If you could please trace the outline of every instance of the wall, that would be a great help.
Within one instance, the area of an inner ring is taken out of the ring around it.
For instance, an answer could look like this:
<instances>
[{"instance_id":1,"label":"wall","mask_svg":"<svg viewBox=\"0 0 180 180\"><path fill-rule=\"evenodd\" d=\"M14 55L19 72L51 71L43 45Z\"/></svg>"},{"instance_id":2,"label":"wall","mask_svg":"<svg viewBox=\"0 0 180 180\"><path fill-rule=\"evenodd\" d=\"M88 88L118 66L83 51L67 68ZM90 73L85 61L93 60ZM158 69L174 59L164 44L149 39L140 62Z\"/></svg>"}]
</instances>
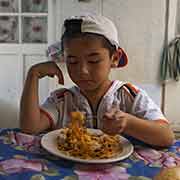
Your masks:
<instances>
[{"instance_id":1,"label":"wall","mask_svg":"<svg viewBox=\"0 0 180 180\"><path fill-rule=\"evenodd\" d=\"M177 5L177 10L176 23L177 24L176 27L176 35L180 35L180 0L178 0Z\"/></svg>"},{"instance_id":2,"label":"wall","mask_svg":"<svg viewBox=\"0 0 180 180\"><path fill-rule=\"evenodd\" d=\"M15 125L16 126L18 125L17 121L18 117L18 98L20 97L22 77L21 75L21 71L16 71L19 69L20 63L19 57L16 55L9 55L5 54L0 56L1 57L1 61L0 80L1 84L0 89L0 127L11 127ZM12 63L16 60L16 64ZM3 61L3 59L6 59L6 61ZM13 73L8 73L10 72L15 72Z\"/></svg>"},{"instance_id":3,"label":"wall","mask_svg":"<svg viewBox=\"0 0 180 180\"><path fill-rule=\"evenodd\" d=\"M19 125L19 104L25 78L28 70L31 65L35 63L41 62L46 60L45 53L45 51L46 45L38 45L33 48L33 47L29 48L24 46L23 48L18 45L16 46L4 44L0 46L0 83L1 81L0 88L0 128L5 127L18 127ZM42 102L45 97L47 97L48 93L48 82L45 78L40 81L40 101Z\"/></svg>"}]
</instances>

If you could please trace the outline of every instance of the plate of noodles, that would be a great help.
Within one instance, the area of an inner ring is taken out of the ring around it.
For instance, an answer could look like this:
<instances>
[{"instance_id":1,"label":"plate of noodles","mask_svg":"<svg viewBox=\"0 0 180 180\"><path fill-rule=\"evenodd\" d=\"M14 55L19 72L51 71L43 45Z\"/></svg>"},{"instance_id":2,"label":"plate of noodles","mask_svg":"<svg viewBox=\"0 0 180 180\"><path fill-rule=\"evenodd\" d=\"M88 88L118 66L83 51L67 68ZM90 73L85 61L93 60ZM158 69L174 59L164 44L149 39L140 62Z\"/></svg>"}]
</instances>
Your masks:
<instances>
[{"instance_id":1,"label":"plate of noodles","mask_svg":"<svg viewBox=\"0 0 180 180\"><path fill-rule=\"evenodd\" d=\"M132 144L125 138L119 135L109 135L105 133L98 129L93 129L87 128L83 126L84 122L83 116L78 112L74 112L72 115L72 120L69 126L64 128L58 129L50 132L46 134L42 137L41 142L42 147L52 154L65 159L81 163L95 164L110 163L119 161L124 159L131 155L134 149Z\"/></svg>"}]
</instances>

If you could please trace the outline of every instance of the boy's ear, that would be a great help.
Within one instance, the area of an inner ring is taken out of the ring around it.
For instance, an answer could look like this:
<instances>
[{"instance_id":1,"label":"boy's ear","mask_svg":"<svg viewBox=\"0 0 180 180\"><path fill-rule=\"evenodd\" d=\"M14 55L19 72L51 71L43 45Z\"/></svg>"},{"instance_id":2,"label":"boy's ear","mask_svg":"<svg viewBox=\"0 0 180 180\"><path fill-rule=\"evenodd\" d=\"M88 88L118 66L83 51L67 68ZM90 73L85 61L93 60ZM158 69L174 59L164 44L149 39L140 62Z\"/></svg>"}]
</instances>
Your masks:
<instances>
[{"instance_id":1,"label":"boy's ear","mask_svg":"<svg viewBox=\"0 0 180 180\"><path fill-rule=\"evenodd\" d=\"M112 56L112 60L111 67L113 68L118 67L119 61L122 55L122 52L120 48L118 49L114 52Z\"/></svg>"}]
</instances>

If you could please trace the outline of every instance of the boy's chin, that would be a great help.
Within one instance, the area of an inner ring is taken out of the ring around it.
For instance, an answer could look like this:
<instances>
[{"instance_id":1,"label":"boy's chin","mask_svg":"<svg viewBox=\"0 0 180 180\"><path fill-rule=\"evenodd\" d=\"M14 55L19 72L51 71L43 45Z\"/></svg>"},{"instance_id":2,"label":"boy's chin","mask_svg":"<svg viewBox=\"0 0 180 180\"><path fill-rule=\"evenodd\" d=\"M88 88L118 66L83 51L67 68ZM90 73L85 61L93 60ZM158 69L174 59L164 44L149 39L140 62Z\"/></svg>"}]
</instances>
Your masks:
<instances>
[{"instance_id":1,"label":"boy's chin","mask_svg":"<svg viewBox=\"0 0 180 180\"><path fill-rule=\"evenodd\" d=\"M95 84L91 81L86 81L78 83L77 82L77 86L81 89L87 90L91 90L96 89L96 84Z\"/></svg>"},{"instance_id":2,"label":"boy's chin","mask_svg":"<svg viewBox=\"0 0 180 180\"><path fill-rule=\"evenodd\" d=\"M97 87L96 86L92 86L91 84L91 86L87 84L85 85L78 85L78 86L81 90L82 91L86 92L90 91L94 91Z\"/></svg>"}]
</instances>

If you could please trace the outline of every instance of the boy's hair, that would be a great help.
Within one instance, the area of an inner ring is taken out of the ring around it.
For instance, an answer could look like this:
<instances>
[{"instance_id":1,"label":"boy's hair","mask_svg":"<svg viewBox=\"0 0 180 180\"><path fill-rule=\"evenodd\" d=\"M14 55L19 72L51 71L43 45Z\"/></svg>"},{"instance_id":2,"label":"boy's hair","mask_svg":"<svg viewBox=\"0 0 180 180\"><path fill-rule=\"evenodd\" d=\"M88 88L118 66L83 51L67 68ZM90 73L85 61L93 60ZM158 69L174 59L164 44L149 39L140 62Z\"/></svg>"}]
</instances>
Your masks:
<instances>
[{"instance_id":1,"label":"boy's hair","mask_svg":"<svg viewBox=\"0 0 180 180\"><path fill-rule=\"evenodd\" d=\"M103 36L98 34L92 33L81 33L77 32L79 33L66 33L62 36L61 41L61 49L63 54L64 48L64 43L69 41L75 38L84 38L97 39L101 41L102 47L107 49L109 52L110 58L116 50L116 49L115 45L113 45L109 42L110 41Z\"/></svg>"}]
</instances>

